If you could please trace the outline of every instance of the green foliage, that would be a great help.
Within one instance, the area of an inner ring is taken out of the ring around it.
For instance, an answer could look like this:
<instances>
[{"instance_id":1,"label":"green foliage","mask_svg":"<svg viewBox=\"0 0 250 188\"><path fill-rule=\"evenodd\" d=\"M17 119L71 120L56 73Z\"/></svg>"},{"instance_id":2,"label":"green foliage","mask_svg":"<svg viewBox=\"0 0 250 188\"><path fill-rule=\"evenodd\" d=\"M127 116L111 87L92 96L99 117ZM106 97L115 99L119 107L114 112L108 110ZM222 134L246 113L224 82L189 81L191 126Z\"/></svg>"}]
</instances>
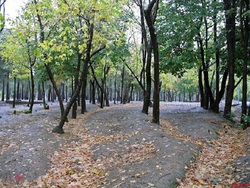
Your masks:
<instances>
[{"instance_id":1,"label":"green foliage","mask_svg":"<svg viewBox=\"0 0 250 188\"><path fill-rule=\"evenodd\" d=\"M197 55L195 48L194 39L197 33L197 25L199 25L198 17L196 17L198 10L202 10L200 6L193 3L194 6L191 6L190 3L178 1L178 3L174 3L170 1L166 3L163 2L160 7L158 23L158 32L160 48L161 66L161 70L165 72L169 72L175 75L182 76L185 71L190 68L194 67L197 62Z\"/></svg>"},{"instance_id":2,"label":"green foliage","mask_svg":"<svg viewBox=\"0 0 250 188\"><path fill-rule=\"evenodd\" d=\"M245 125L250 125L250 117L244 114L242 116L242 123Z\"/></svg>"},{"instance_id":3,"label":"green foliage","mask_svg":"<svg viewBox=\"0 0 250 188\"><path fill-rule=\"evenodd\" d=\"M2 13L0 13L0 30L4 28L5 24L5 19Z\"/></svg>"},{"instance_id":4,"label":"green foliage","mask_svg":"<svg viewBox=\"0 0 250 188\"><path fill-rule=\"evenodd\" d=\"M28 109L24 109L23 111L22 109L22 113L26 114L30 114L32 112Z\"/></svg>"},{"instance_id":5,"label":"green foliage","mask_svg":"<svg viewBox=\"0 0 250 188\"><path fill-rule=\"evenodd\" d=\"M234 118L237 117L236 114L232 113L228 113L226 116L226 118L230 120L230 121L234 121Z\"/></svg>"},{"instance_id":6,"label":"green foliage","mask_svg":"<svg viewBox=\"0 0 250 188\"><path fill-rule=\"evenodd\" d=\"M171 73L180 77L189 69L199 66L201 62L200 50L197 44L199 40L203 41L204 45L207 44L205 51L205 60L212 64L215 60L215 52L218 50L224 49L225 43L225 33L219 37L219 41L214 45L212 28L213 28L213 21L215 14L217 23L222 23L223 19L221 12L223 11L223 5L221 2L213 1L202 1L197 0L191 1L184 1L180 0L176 1L171 0L169 1L163 1L160 6L158 24L157 28L159 39L161 63L161 70L166 73ZM218 24L218 34L220 35L222 31L222 26ZM206 27L210 28L206 34ZM206 24L204 23L205 17L207 22ZM207 36L208 41L205 40ZM220 54L223 56L224 52Z\"/></svg>"}]
</instances>

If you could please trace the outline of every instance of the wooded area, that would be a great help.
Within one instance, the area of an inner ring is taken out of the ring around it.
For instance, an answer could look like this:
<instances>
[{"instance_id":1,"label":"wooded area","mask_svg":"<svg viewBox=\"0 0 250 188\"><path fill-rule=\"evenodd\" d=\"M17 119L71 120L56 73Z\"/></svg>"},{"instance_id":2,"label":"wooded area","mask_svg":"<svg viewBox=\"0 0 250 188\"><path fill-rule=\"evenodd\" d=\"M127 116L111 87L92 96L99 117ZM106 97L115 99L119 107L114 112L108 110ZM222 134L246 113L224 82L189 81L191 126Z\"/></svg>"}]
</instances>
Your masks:
<instances>
[{"instance_id":1,"label":"wooded area","mask_svg":"<svg viewBox=\"0 0 250 188\"><path fill-rule=\"evenodd\" d=\"M60 103L61 117L58 126L54 128L52 132L64 133L63 127L71 110L73 119L78 117L76 111L81 105L81 114L86 112L86 99L93 104L98 102L101 108L108 106L110 102L126 104L133 100L143 101L142 113L148 114L149 106L153 107L152 122L160 124L160 101L200 101L202 108L219 113L221 101L225 99L224 116L228 118L232 116L231 108L235 99L240 100L242 105L241 122L244 128L248 127L250 111L247 104L249 93L248 89L249 45L249 0L234 1L230 0L196 0L192 1L178 0L159 1L127 0L118 1L112 0L89 0L85 1L77 0L30 0L14 20L5 20L4 13L4 1L0 1L1 42L0 47L0 75L1 85L0 92L2 101L13 101L13 108L16 103L26 100L29 104L29 112L32 113L35 100L42 101L45 109L49 108L48 101L56 100ZM4 28L5 22L10 22L11 28ZM64 102L68 102L65 107Z\"/></svg>"}]
</instances>

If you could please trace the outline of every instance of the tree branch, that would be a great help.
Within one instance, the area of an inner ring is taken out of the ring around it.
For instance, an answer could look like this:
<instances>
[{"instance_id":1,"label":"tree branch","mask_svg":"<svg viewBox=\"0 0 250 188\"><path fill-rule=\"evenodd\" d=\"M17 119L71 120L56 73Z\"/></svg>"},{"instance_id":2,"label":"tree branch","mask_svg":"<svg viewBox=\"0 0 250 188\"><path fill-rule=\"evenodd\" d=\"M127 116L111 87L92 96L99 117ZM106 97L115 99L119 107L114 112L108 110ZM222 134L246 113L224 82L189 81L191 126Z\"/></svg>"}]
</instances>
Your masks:
<instances>
[{"instance_id":1,"label":"tree branch","mask_svg":"<svg viewBox=\"0 0 250 188\"><path fill-rule=\"evenodd\" d=\"M144 92L145 89L143 85L137 76L129 66L126 62L125 64L126 66L130 71L134 77L135 78L142 89Z\"/></svg>"},{"instance_id":2,"label":"tree branch","mask_svg":"<svg viewBox=\"0 0 250 188\"><path fill-rule=\"evenodd\" d=\"M101 51L106 48L106 45L105 44L103 45L98 49L91 54L90 57L91 58L97 54Z\"/></svg>"}]
</instances>

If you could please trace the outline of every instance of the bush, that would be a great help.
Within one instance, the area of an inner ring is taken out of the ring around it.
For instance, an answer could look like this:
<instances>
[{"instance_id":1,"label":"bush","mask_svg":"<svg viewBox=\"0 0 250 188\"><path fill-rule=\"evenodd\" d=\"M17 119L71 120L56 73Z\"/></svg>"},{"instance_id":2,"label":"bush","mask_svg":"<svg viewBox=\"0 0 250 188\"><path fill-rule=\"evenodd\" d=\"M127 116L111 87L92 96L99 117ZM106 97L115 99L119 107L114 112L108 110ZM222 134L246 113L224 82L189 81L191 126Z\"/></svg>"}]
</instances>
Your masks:
<instances>
[{"instance_id":1,"label":"bush","mask_svg":"<svg viewBox=\"0 0 250 188\"><path fill-rule=\"evenodd\" d=\"M26 109L21 111L23 112L21 113L27 114L31 113L31 111Z\"/></svg>"},{"instance_id":2,"label":"bush","mask_svg":"<svg viewBox=\"0 0 250 188\"><path fill-rule=\"evenodd\" d=\"M237 116L233 113L228 113L226 117L227 117L227 119L231 120L229 121L234 121L234 118Z\"/></svg>"}]
</instances>

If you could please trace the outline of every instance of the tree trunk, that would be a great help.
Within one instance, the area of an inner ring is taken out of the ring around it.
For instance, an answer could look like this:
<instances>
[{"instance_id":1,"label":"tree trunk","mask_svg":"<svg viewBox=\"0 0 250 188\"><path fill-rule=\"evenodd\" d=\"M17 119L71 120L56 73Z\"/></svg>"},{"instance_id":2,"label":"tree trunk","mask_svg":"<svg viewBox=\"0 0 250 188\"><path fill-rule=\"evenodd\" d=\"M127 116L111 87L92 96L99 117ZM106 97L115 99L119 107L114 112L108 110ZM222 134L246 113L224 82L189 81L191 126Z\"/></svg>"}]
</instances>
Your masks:
<instances>
[{"instance_id":1,"label":"tree trunk","mask_svg":"<svg viewBox=\"0 0 250 188\"><path fill-rule=\"evenodd\" d=\"M43 80L42 82L42 94L43 106L45 110L49 109L49 105L46 103L45 94L45 85Z\"/></svg>"},{"instance_id":2,"label":"tree trunk","mask_svg":"<svg viewBox=\"0 0 250 188\"><path fill-rule=\"evenodd\" d=\"M100 84L99 83L96 77L93 66L90 64L90 66L94 80L95 80L95 82L97 85L99 89L99 90L98 94L99 93L98 97L100 104L100 108L103 108L104 106L104 95L103 86Z\"/></svg>"},{"instance_id":3,"label":"tree trunk","mask_svg":"<svg viewBox=\"0 0 250 188\"><path fill-rule=\"evenodd\" d=\"M95 101L95 81L93 81L95 80L91 81L90 86L91 84L91 94L92 100L91 98L92 104L96 104Z\"/></svg>"},{"instance_id":4,"label":"tree trunk","mask_svg":"<svg viewBox=\"0 0 250 188\"><path fill-rule=\"evenodd\" d=\"M23 101L24 97L24 83L22 83L21 94L21 98Z\"/></svg>"},{"instance_id":5,"label":"tree trunk","mask_svg":"<svg viewBox=\"0 0 250 188\"><path fill-rule=\"evenodd\" d=\"M49 85L48 94L48 101L50 102L51 101L52 93L51 85Z\"/></svg>"},{"instance_id":6,"label":"tree trunk","mask_svg":"<svg viewBox=\"0 0 250 188\"><path fill-rule=\"evenodd\" d=\"M207 110L209 109L209 90L211 90L210 88L209 81L208 68L206 63L205 56L204 48L202 38L201 40L201 35L199 34L200 39L199 42L200 51L202 64L202 69L204 81L204 101L203 99L204 104L203 108Z\"/></svg>"},{"instance_id":7,"label":"tree trunk","mask_svg":"<svg viewBox=\"0 0 250 188\"><path fill-rule=\"evenodd\" d=\"M55 92L52 86L51 95L51 102L54 102L55 98L54 96L55 96L54 92Z\"/></svg>"},{"instance_id":8,"label":"tree trunk","mask_svg":"<svg viewBox=\"0 0 250 188\"><path fill-rule=\"evenodd\" d=\"M68 102L68 86L66 84L65 89L65 101Z\"/></svg>"},{"instance_id":9,"label":"tree trunk","mask_svg":"<svg viewBox=\"0 0 250 188\"><path fill-rule=\"evenodd\" d=\"M93 20L89 22L88 27L88 33L89 39L87 40L86 49L86 53L82 70L80 79L80 83L82 83L87 79L88 67L91 57L92 41L93 40L94 26ZM76 100L79 95L80 90L81 88L81 84L78 84L78 85L73 94L71 99L68 103L59 123L60 124L51 131L53 132L62 134L64 133L63 128L64 125L67 119L68 114L72 106Z\"/></svg>"},{"instance_id":10,"label":"tree trunk","mask_svg":"<svg viewBox=\"0 0 250 188\"><path fill-rule=\"evenodd\" d=\"M143 64L141 72L141 77L140 82L145 82L142 84L140 84L143 91L143 102L142 113L148 114L148 110L151 102L150 103L151 93L151 70L152 50L152 43L150 42L148 42L148 38L147 33L146 26L144 18L145 18L144 8L142 0L140 0L140 7L141 27L141 45L145 48L143 49L142 50L142 62ZM146 67L146 81L145 78L145 65Z\"/></svg>"},{"instance_id":11,"label":"tree trunk","mask_svg":"<svg viewBox=\"0 0 250 188\"><path fill-rule=\"evenodd\" d=\"M2 97L1 101L4 101L5 91L5 78L3 78L2 85Z\"/></svg>"},{"instance_id":12,"label":"tree trunk","mask_svg":"<svg viewBox=\"0 0 250 188\"><path fill-rule=\"evenodd\" d=\"M236 45L235 36L235 19L236 13L235 0L224 0L224 4L226 23L226 32L227 32L226 36L227 40L227 44L228 60L227 59L228 74L229 78L228 83L226 97L224 112L224 117L227 117L230 113L231 115L231 110L233 98L234 91L235 85L234 87L235 82L234 78L235 70L235 43Z\"/></svg>"},{"instance_id":13,"label":"tree trunk","mask_svg":"<svg viewBox=\"0 0 250 188\"><path fill-rule=\"evenodd\" d=\"M159 101L160 84L159 73L159 57L158 42L156 32L154 26L155 21L157 14L158 7L159 1L157 0L152 0L145 11L145 18L149 29L150 37L151 39L154 57L154 88L153 101L154 99L153 106L153 115L152 122L155 123L159 124L160 122L160 111L159 106L160 108Z\"/></svg>"},{"instance_id":14,"label":"tree trunk","mask_svg":"<svg viewBox=\"0 0 250 188\"><path fill-rule=\"evenodd\" d=\"M10 93L9 80L9 72L7 73L7 77L6 90L6 101L10 100Z\"/></svg>"},{"instance_id":15,"label":"tree trunk","mask_svg":"<svg viewBox=\"0 0 250 188\"><path fill-rule=\"evenodd\" d=\"M205 104L204 93L204 89L202 79L202 70L201 65L198 72L198 81L199 85L200 99L200 106L204 108Z\"/></svg>"},{"instance_id":16,"label":"tree trunk","mask_svg":"<svg viewBox=\"0 0 250 188\"><path fill-rule=\"evenodd\" d=\"M122 77L121 90L121 95L120 93L121 97L120 103L123 104L123 100L124 90L124 84L125 70L125 66L123 66L122 71Z\"/></svg>"},{"instance_id":17,"label":"tree trunk","mask_svg":"<svg viewBox=\"0 0 250 188\"><path fill-rule=\"evenodd\" d=\"M82 85L82 83L79 83L79 78L81 63L82 54L78 52L78 58L77 62L76 73L74 79L74 87L73 85L74 90L79 86L77 85ZM72 112L72 118L75 119L77 118L77 101L75 101L73 105ZM79 98L80 94L77 99L80 100Z\"/></svg>"},{"instance_id":18,"label":"tree trunk","mask_svg":"<svg viewBox=\"0 0 250 188\"><path fill-rule=\"evenodd\" d=\"M148 110L151 102L150 100L151 96L151 68L152 52L152 42L149 42L148 46L147 44L147 53L146 70L146 89L144 91L144 97L142 113L148 114Z\"/></svg>"},{"instance_id":19,"label":"tree trunk","mask_svg":"<svg viewBox=\"0 0 250 188\"><path fill-rule=\"evenodd\" d=\"M31 84L30 99L29 112L32 113L33 109L35 94L35 88L34 77L32 68L30 68L30 78Z\"/></svg>"},{"instance_id":20,"label":"tree trunk","mask_svg":"<svg viewBox=\"0 0 250 188\"><path fill-rule=\"evenodd\" d=\"M114 104L116 104L117 98L117 83L116 78L115 76L114 87L114 97L113 98Z\"/></svg>"},{"instance_id":21,"label":"tree trunk","mask_svg":"<svg viewBox=\"0 0 250 188\"><path fill-rule=\"evenodd\" d=\"M18 79L17 83L17 87L16 98L18 100L20 100L20 80Z\"/></svg>"},{"instance_id":22,"label":"tree trunk","mask_svg":"<svg viewBox=\"0 0 250 188\"><path fill-rule=\"evenodd\" d=\"M29 84L30 80L29 77L26 85L26 87L24 95L24 99L27 100L29 99Z\"/></svg>"},{"instance_id":23,"label":"tree trunk","mask_svg":"<svg viewBox=\"0 0 250 188\"><path fill-rule=\"evenodd\" d=\"M81 106L81 114L85 114L83 113L87 112L86 103L86 94L87 82L87 78L85 78L84 82L82 84L82 91Z\"/></svg>"},{"instance_id":24,"label":"tree trunk","mask_svg":"<svg viewBox=\"0 0 250 188\"><path fill-rule=\"evenodd\" d=\"M42 90L41 85L42 84L38 83L38 94L37 98L38 100L42 100Z\"/></svg>"},{"instance_id":25,"label":"tree trunk","mask_svg":"<svg viewBox=\"0 0 250 188\"><path fill-rule=\"evenodd\" d=\"M241 122L243 125L245 130L249 125L249 123L245 122L244 121L244 116L248 115L247 114L247 79L248 69L249 53L248 55L249 49L249 32L250 28L249 23L250 20L248 16L243 16L246 11L249 11L249 0L242 0L241 3L240 15L241 35L241 43L243 50L243 63L242 68L243 72L242 89L242 101L241 118Z\"/></svg>"},{"instance_id":26,"label":"tree trunk","mask_svg":"<svg viewBox=\"0 0 250 188\"><path fill-rule=\"evenodd\" d=\"M131 84L130 94L128 103L132 102L130 101L133 100L133 92L134 86L135 85Z\"/></svg>"},{"instance_id":27,"label":"tree trunk","mask_svg":"<svg viewBox=\"0 0 250 188\"><path fill-rule=\"evenodd\" d=\"M15 108L16 100L16 77L14 77L14 89L13 98L13 102L12 107Z\"/></svg>"},{"instance_id":28,"label":"tree trunk","mask_svg":"<svg viewBox=\"0 0 250 188\"><path fill-rule=\"evenodd\" d=\"M65 84L63 83L61 84L62 92L61 90L62 95L61 93L62 97L63 102L65 99Z\"/></svg>"},{"instance_id":29,"label":"tree trunk","mask_svg":"<svg viewBox=\"0 0 250 188\"><path fill-rule=\"evenodd\" d=\"M213 112L218 113L219 113L219 105L221 100L219 100L220 96L220 74L219 76L220 70L220 62L219 53L219 49L216 49L215 55L216 67L216 77L215 75L216 79L216 98L214 102L215 103L211 103L210 108ZM218 44L217 43L217 17L216 13L213 17L213 21L214 25L213 29L214 31L214 45ZM218 0L214 0L215 3Z\"/></svg>"}]
</instances>

